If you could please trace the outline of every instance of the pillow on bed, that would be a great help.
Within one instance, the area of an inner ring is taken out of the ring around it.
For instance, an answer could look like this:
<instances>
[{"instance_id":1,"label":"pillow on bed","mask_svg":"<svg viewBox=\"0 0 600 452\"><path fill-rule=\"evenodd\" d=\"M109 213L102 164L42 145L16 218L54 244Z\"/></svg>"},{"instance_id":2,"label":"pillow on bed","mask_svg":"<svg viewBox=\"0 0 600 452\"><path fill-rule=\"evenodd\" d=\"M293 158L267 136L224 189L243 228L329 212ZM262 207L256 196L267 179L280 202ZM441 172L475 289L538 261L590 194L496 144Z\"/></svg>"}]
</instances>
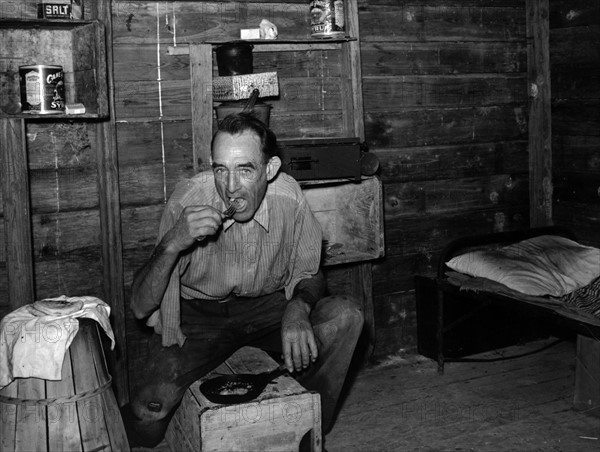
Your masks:
<instances>
[{"instance_id":1,"label":"pillow on bed","mask_svg":"<svg viewBox=\"0 0 600 452\"><path fill-rule=\"evenodd\" d=\"M600 249L581 245L564 237L545 235L522 241L502 248L469 252L455 257L446 263L451 269L472 276L488 278L525 294L539 296L548 295L560 297L584 286L600 275Z\"/></svg>"}]
</instances>

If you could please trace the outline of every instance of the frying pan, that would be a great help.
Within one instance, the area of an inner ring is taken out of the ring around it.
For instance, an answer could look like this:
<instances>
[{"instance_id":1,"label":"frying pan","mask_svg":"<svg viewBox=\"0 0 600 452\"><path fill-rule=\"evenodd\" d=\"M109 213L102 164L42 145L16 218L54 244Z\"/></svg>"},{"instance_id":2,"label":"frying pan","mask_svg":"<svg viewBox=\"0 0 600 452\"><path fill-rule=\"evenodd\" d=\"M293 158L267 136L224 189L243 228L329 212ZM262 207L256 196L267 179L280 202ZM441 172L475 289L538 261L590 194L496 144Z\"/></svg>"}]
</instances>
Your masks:
<instances>
[{"instance_id":1,"label":"frying pan","mask_svg":"<svg viewBox=\"0 0 600 452\"><path fill-rule=\"evenodd\" d=\"M220 404L236 404L249 402L257 397L271 381L287 372L286 366L282 363L279 367L271 371L257 374L238 374L224 375L209 379L200 384L200 390L209 401Z\"/></svg>"}]
</instances>

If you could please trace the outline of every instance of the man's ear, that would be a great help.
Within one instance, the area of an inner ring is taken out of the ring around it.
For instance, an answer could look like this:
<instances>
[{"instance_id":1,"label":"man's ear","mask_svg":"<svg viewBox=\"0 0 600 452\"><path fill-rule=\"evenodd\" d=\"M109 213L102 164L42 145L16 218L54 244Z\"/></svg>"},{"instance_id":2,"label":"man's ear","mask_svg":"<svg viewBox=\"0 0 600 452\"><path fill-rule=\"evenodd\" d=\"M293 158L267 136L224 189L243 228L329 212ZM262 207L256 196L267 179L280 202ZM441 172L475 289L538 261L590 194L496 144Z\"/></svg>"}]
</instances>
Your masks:
<instances>
[{"instance_id":1,"label":"man's ear","mask_svg":"<svg viewBox=\"0 0 600 452\"><path fill-rule=\"evenodd\" d=\"M267 164L267 180L270 181L276 176L282 164L282 163L279 157L275 156L274 156L269 159L269 161Z\"/></svg>"}]
</instances>

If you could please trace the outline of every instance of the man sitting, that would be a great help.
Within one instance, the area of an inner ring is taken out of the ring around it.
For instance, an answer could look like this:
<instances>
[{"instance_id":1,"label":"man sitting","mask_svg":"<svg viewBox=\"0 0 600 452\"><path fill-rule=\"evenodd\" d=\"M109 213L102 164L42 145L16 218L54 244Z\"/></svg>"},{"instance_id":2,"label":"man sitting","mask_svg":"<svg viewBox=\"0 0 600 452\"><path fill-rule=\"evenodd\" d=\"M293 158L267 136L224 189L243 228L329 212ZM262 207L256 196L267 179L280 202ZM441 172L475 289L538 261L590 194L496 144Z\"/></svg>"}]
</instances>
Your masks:
<instances>
[{"instance_id":1,"label":"man sitting","mask_svg":"<svg viewBox=\"0 0 600 452\"><path fill-rule=\"evenodd\" d=\"M297 182L287 174L279 172L281 161L277 154L276 136L262 122L247 113L227 116L213 138L211 152L212 168L178 184L168 202L161 220L157 244L149 260L134 278L131 307L136 318L145 320L157 332L149 341L149 358L141 372L145 376L130 404L122 409L130 443L152 448L162 440L171 417L189 385L215 368L242 346L251 345L282 355L287 368L305 388L317 391L321 397L323 434L332 428L334 412L363 323L362 309L356 300L343 296L325 296L326 285L320 269L322 232ZM232 215L225 211L231 203L236 208Z\"/></svg>"}]
</instances>

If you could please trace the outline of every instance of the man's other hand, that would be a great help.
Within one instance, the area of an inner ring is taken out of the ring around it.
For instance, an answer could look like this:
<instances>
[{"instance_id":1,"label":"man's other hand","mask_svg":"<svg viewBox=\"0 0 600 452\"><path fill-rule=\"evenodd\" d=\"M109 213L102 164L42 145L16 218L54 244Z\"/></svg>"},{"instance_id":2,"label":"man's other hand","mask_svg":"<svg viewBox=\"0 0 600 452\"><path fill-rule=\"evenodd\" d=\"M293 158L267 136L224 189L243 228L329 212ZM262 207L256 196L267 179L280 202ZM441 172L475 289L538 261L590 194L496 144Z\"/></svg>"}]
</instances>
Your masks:
<instances>
[{"instance_id":1,"label":"man's other hand","mask_svg":"<svg viewBox=\"0 0 600 452\"><path fill-rule=\"evenodd\" d=\"M310 307L301 300L298 299L289 301L283 316L281 332L282 336L282 346L284 362L289 372L298 371L306 368L318 358L318 350L317 345L309 317Z\"/></svg>"}]
</instances>

